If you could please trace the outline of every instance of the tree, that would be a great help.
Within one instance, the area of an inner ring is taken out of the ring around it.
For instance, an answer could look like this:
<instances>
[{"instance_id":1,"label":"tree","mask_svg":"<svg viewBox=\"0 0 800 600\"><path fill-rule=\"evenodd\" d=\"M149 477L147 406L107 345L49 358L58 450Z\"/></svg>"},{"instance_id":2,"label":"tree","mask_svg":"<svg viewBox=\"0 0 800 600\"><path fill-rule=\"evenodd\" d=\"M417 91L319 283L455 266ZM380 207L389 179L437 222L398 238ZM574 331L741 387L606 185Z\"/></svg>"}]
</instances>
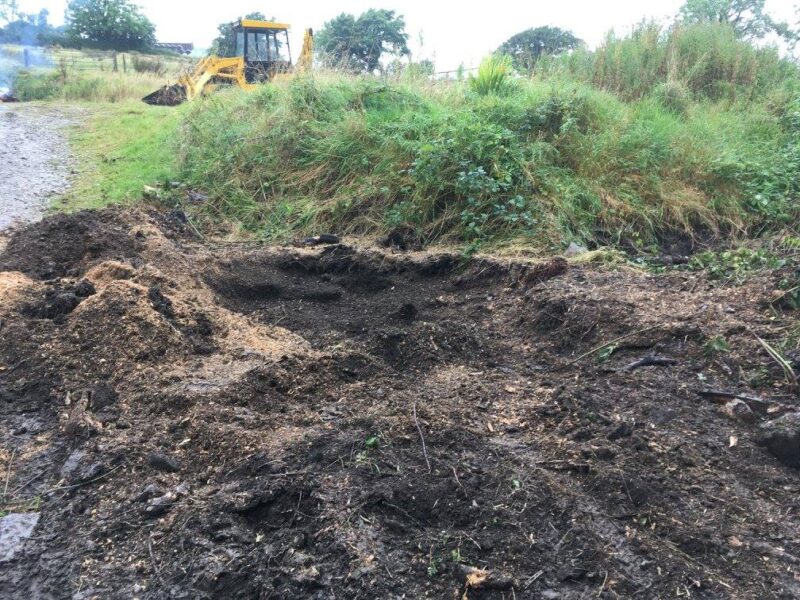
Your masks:
<instances>
[{"instance_id":1,"label":"tree","mask_svg":"<svg viewBox=\"0 0 800 600\"><path fill-rule=\"evenodd\" d=\"M7 24L14 22L19 18L18 0L0 0L0 21L3 21Z\"/></svg>"},{"instance_id":2,"label":"tree","mask_svg":"<svg viewBox=\"0 0 800 600\"><path fill-rule=\"evenodd\" d=\"M209 55L228 57L233 57L236 53L236 37L234 29L235 22L228 22L218 25L218 37L213 41L209 51ZM244 19L253 20L268 20L262 12L253 12L245 15Z\"/></svg>"},{"instance_id":3,"label":"tree","mask_svg":"<svg viewBox=\"0 0 800 600\"><path fill-rule=\"evenodd\" d=\"M382 9L369 9L357 18L350 14L343 13L326 23L316 36L316 47L334 63L357 72L366 72L371 73L382 69L381 58L386 54L397 56L407 56L411 54L407 44L409 36L405 31L405 22L402 16L396 15L394 11Z\"/></svg>"},{"instance_id":4,"label":"tree","mask_svg":"<svg viewBox=\"0 0 800 600\"><path fill-rule=\"evenodd\" d=\"M49 26L48 19L49 21L49 10L45 9L41 9L39 13L36 16L36 24L38 28L43 29Z\"/></svg>"},{"instance_id":5,"label":"tree","mask_svg":"<svg viewBox=\"0 0 800 600\"><path fill-rule=\"evenodd\" d=\"M760 39L771 33L775 33L788 41L796 40L796 33L792 31L787 23L775 21L770 15L765 12L765 0L686 0L680 11L680 17L683 22L690 23L721 23L728 24L733 27L739 37L750 39Z\"/></svg>"},{"instance_id":6,"label":"tree","mask_svg":"<svg viewBox=\"0 0 800 600\"><path fill-rule=\"evenodd\" d=\"M583 41L576 37L572 32L555 27L545 26L526 30L513 36L500 46L498 53L511 55L515 69L527 71L532 70L536 62L544 54L556 54L570 50L583 45Z\"/></svg>"},{"instance_id":7,"label":"tree","mask_svg":"<svg viewBox=\"0 0 800 600\"><path fill-rule=\"evenodd\" d=\"M155 44L155 28L152 22L140 12L139 7L126 0L71 0L68 5L66 14L67 34L73 43L105 49L126 50L145 50Z\"/></svg>"},{"instance_id":8,"label":"tree","mask_svg":"<svg viewBox=\"0 0 800 600\"><path fill-rule=\"evenodd\" d=\"M15 19L0 29L0 43L19 44L32 46L39 45L48 45L63 42L63 31L50 25L48 21L49 13L46 9L42 9L38 14L17 13Z\"/></svg>"}]
</instances>

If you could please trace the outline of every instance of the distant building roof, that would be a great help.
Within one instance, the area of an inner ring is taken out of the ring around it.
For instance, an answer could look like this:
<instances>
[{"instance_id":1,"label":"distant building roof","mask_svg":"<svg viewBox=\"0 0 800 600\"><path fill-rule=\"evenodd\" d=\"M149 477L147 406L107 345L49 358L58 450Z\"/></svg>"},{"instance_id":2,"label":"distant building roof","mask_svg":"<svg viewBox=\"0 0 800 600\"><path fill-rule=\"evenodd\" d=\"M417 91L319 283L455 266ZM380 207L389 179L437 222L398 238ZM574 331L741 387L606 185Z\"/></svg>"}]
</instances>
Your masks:
<instances>
[{"instance_id":1,"label":"distant building roof","mask_svg":"<svg viewBox=\"0 0 800 600\"><path fill-rule=\"evenodd\" d=\"M194 49L194 43L171 43L159 42L153 45L156 49L170 50L182 54L191 54Z\"/></svg>"}]
</instances>

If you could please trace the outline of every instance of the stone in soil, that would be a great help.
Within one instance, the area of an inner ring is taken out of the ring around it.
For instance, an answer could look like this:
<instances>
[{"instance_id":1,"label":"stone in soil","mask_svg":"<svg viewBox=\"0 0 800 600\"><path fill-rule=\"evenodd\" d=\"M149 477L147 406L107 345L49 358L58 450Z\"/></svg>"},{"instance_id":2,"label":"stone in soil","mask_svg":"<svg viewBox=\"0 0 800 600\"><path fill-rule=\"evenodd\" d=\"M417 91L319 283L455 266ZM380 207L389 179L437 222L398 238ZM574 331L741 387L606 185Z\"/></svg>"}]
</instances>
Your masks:
<instances>
[{"instance_id":1,"label":"stone in soil","mask_svg":"<svg viewBox=\"0 0 800 600\"><path fill-rule=\"evenodd\" d=\"M12 560L22 549L26 540L31 537L40 517L39 513L13 513L0 518L0 563Z\"/></svg>"}]
</instances>

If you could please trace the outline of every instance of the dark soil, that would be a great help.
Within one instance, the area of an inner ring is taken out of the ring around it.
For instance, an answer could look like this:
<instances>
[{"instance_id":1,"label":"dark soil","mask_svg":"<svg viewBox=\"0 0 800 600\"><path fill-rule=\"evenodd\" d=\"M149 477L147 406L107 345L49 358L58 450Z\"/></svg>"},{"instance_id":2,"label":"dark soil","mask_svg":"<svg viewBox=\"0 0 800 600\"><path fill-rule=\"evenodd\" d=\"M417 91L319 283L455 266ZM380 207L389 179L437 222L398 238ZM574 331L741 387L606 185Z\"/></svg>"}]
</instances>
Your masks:
<instances>
[{"instance_id":1,"label":"dark soil","mask_svg":"<svg viewBox=\"0 0 800 600\"><path fill-rule=\"evenodd\" d=\"M187 100L186 90L184 86L180 84L175 84L162 87L158 90L144 97L142 101L149 105L160 106L176 106L183 103Z\"/></svg>"},{"instance_id":2,"label":"dark soil","mask_svg":"<svg viewBox=\"0 0 800 600\"><path fill-rule=\"evenodd\" d=\"M7 480L3 511L41 513L34 535L2 570L0 598L470 598L800 598L800 471L782 464L759 441L760 424L774 412L792 412L798 399L750 330L773 342L797 317L768 307L776 284L766 276L734 289L686 272L658 275L567 264L562 258L528 264L427 253L394 253L339 244L313 249L209 249L195 241L172 214L107 211L56 216L15 233L0 258L0 459ZM711 389L767 399L764 412L743 419L696 392ZM624 367L651 355L664 359L659 366ZM725 336L731 352L708 351L717 336ZM618 337L611 350L582 355Z\"/></svg>"}]
</instances>

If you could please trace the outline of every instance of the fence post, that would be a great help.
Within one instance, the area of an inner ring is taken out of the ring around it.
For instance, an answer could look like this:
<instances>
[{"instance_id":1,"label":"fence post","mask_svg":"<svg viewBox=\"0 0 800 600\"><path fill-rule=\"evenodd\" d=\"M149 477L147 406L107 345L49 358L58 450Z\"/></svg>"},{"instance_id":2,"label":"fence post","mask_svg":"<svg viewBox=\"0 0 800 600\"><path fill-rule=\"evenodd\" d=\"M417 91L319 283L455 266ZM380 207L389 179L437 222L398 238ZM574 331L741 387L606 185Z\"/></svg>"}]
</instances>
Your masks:
<instances>
[{"instance_id":1,"label":"fence post","mask_svg":"<svg viewBox=\"0 0 800 600\"><path fill-rule=\"evenodd\" d=\"M23 52L24 58L24 65L26 69L30 67L30 56L29 49L25 48Z\"/></svg>"},{"instance_id":2,"label":"fence post","mask_svg":"<svg viewBox=\"0 0 800 600\"><path fill-rule=\"evenodd\" d=\"M123 71L126 75L127 73L127 66L126 55L124 54L122 55L123 67Z\"/></svg>"},{"instance_id":3,"label":"fence post","mask_svg":"<svg viewBox=\"0 0 800 600\"><path fill-rule=\"evenodd\" d=\"M116 53L114 53L113 56L113 72L118 72L118 58Z\"/></svg>"}]
</instances>

